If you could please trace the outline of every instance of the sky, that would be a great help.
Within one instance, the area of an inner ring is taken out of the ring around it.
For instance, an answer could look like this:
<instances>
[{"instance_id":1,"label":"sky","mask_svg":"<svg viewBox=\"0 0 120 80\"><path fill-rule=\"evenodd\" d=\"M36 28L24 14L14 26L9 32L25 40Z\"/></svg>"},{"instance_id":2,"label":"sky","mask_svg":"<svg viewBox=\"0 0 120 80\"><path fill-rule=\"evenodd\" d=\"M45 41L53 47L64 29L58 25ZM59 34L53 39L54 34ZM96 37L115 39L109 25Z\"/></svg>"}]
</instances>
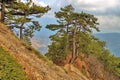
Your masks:
<instances>
[{"instance_id":1,"label":"sky","mask_svg":"<svg viewBox=\"0 0 120 80\"><path fill-rule=\"evenodd\" d=\"M37 4L43 6L47 6L48 4L51 8L51 11L50 11L41 18L42 19L43 19L42 23L44 21L43 25L51 23L55 23L56 19L55 21L54 12L55 12L59 11L61 7L63 7L69 4L70 4L75 8L77 12L83 11L87 13L93 14L94 15L98 18L98 22L100 23L99 27L101 31L101 33L117 32L120 32L120 21L119 23L120 19L120 0L32 0ZM53 20L51 21L49 23L49 20Z\"/></svg>"},{"instance_id":2,"label":"sky","mask_svg":"<svg viewBox=\"0 0 120 80\"><path fill-rule=\"evenodd\" d=\"M55 34L54 33L44 28L46 24L56 23L56 18L54 16L54 12L56 12L60 10L60 8L70 4L75 8L76 12L80 12L83 11L87 13L93 14L94 16L98 18L98 22L101 24L99 25L98 26L100 30L99 34L100 33L120 33L120 0L33 0L35 4L42 6L46 6L49 5L51 9L51 10L39 19L38 19L40 23L43 27L40 32L36 32L35 35L32 40L35 41L35 40L38 41L42 45L38 47L45 48L49 43L50 45L50 40L48 38L51 34ZM95 31L94 33L96 33Z\"/></svg>"}]
</instances>

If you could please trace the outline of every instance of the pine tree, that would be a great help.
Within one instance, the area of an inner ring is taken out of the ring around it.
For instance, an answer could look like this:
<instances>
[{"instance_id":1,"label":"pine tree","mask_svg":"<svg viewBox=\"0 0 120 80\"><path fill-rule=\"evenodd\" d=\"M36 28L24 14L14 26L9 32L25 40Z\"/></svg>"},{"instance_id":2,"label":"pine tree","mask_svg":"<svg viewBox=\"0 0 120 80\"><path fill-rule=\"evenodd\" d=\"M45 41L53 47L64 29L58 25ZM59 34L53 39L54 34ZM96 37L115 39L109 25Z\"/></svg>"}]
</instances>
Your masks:
<instances>
[{"instance_id":1,"label":"pine tree","mask_svg":"<svg viewBox=\"0 0 120 80\"><path fill-rule=\"evenodd\" d=\"M65 34L67 34L67 50L71 49L72 51L72 57L70 63L72 64L77 57L79 52L78 52L80 48L80 44L82 43L80 39L81 34L79 33L84 33L81 35L89 34L93 31L91 30L94 29L98 31L99 31L98 27L95 26L98 25L97 21L97 17L96 19L93 15L82 12L81 13L75 12L73 7L71 6L73 5L67 5L69 6L65 6L64 8L61 8L61 11L55 13L56 18L58 18L57 22L59 23L57 24L51 24L46 26L46 28L47 28L54 31L55 30L57 30L59 32L64 31ZM70 44L73 46L68 45Z\"/></svg>"},{"instance_id":2,"label":"pine tree","mask_svg":"<svg viewBox=\"0 0 120 80\"><path fill-rule=\"evenodd\" d=\"M35 4L30 0L29 0L25 3L24 3L20 1L20 2L15 4L12 6L13 8L10 12L13 16L14 14L13 21L12 19L13 24L11 24L11 27L16 27L17 24L17 28L20 28L20 39L23 39L23 35L25 33L26 34L27 32L27 36L32 37L33 36L33 32L37 30L40 30L41 27L38 21L34 20L34 18L39 18L49 11L50 9L47 5L47 7L38 6ZM26 23L28 23L27 26L26 25L25 27ZM24 29L24 33L23 32Z\"/></svg>"},{"instance_id":3,"label":"pine tree","mask_svg":"<svg viewBox=\"0 0 120 80\"><path fill-rule=\"evenodd\" d=\"M42 28L41 27L38 21L36 20L35 19L35 18L39 18L49 11L50 10L49 6L44 7L36 5L32 0L26 0L26 3L21 2L21 0L7 0L7 3L6 1L2 1L2 5L4 5L4 3L8 5L10 5L10 6L4 8L4 11L3 8L1 12L2 14L3 12L4 16L2 16L2 22L6 23L11 29L17 28L20 29L20 34L19 32L20 38L20 39L24 39L22 38L26 39L28 37L29 38L31 38L33 35L33 31L34 33L37 29L38 31ZM8 10L6 14L5 10L4 12L5 8ZM26 35L27 37L25 37Z\"/></svg>"}]
</instances>

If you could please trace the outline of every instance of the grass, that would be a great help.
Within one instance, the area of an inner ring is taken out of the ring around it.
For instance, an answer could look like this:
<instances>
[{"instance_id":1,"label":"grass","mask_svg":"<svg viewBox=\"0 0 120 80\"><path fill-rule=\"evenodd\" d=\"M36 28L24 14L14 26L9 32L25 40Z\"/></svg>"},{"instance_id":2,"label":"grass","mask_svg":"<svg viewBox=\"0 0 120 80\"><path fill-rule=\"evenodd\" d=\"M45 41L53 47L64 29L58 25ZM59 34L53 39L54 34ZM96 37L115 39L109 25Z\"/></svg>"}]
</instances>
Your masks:
<instances>
[{"instance_id":1,"label":"grass","mask_svg":"<svg viewBox=\"0 0 120 80\"><path fill-rule=\"evenodd\" d=\"M22 66L20 66L12 56L11 56L5 51L0 47L0 80L29 80L26 75L24 71L22 70Z\"/></svg>"}]
</instances>

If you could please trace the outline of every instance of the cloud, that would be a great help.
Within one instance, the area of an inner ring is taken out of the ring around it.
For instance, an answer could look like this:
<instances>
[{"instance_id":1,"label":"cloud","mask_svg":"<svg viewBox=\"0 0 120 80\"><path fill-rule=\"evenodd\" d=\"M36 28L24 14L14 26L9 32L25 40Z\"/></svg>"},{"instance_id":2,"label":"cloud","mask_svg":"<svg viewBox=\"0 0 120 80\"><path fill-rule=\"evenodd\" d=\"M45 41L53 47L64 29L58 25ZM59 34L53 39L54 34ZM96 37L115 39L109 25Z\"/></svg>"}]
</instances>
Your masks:
<instances>
[{"instance_id":1,"label":"cloud","mask_svg":"<svg viewBox=\"0 0 120 80\"><path fill-rule=\"evenodd\" d=\"M52 21L53 22L57 21L56 20L54 14L54 12L56 12L60 10L60 8L66 6L64 5L72 4L76 11L78 12L82 11L95 15L97 18L98 16L98 18L100 25L99 25L102 33L103 32L111 32L116 31L114 32L118 31L116 32L120 31L120 22L119 24L120 18L120 0L34 0L34 1L36 4L45 5L43 6L48 5L51 7L51 11L50 11L41 18L41 20L43 19L45 24L48 24L45 22L49 22L48 23Z\"/></svg>"},{"instance_id":2,"label":"cloud","mask_svg":"<svg viewBox=\"0 0 120 80\"><path fill-rule=\"evenodd\" d=\"M120 18L116 16L111 16L113 15L109 16L98 16L100 24L99 27L101 30L101 32L106 32L104 33L109 32L120 32L120 25L119 20L120 22Z\"/></svg>"},{"instance_id":3,"label":"cloud","mask_svg":"<svg viewBox=\"0 0 120 80\"><path fill-rule=\"evenodd\" d=\"M40 0L42 1L38 0L33 0L34 3L40 6L43 6L44 7L48 5L48 3L47 5L44 1Z\"/></svg>"},{"instance_id":4,"label":"cloud","mask_svg":"<svg viewBox=\"0 0 120 80\"><path fill-rule=\"evenodd\" d=\"M119 5L119 0L75 0L77 1L73 0L68 0L66 1L70 4L74 4L72 5L74 6L78 9L82 9L96 11L96 10L99 11L104 11L108 8L111 8L116 6Z\"/></svg>"},{"instance_id":5,"label":"cloud","mask_svg":"<svg viewBox=\"0 0 120 80\"><path fill-rule=\"evenodd\" d=\"M116 16L120 17L120 7L119 9L120 5L113 8L108 8L104 13L105 15L109 15Z\"/></svg>"},{"instance_id":6,"label":"cloud","mask_svg":"<svg viewBox=\"0 0 120 80\"><path fill-rule=\"evenodd\" d=\"M77 12L82 11L95 15L98 19L100 21L97 21L101 24L99 25L101 32L119 32L120 30L120 22L119 24L120 18L120 0L61 0L57 2L54 2L58 4L54 7L56 8L55 9L59 10L59 8L63 7L68 4L72 4L74 8L75 8ZM58 5L59 3L59 6L56 6Z\"/></svg>"},{"instance_id":7,"label":"cloud","mask_svg":"<svg viewBox=\"0 0 120 80\"><path fill-rule=\"evenodd\" d=\"M65 6L66 4L67 6L66 0L48 0L50 1L46 0L48 1L48 5L49 5L51 9L46 15L46 17L53 18L55 18L54 12L56 12L60 10L60 8ZM44 0L44 2L45 2L45 1Z\"/></svg>"},{"instance_id":8,"label":"cloud","mask_svg":"<svg viewBox=\"0 0 120 80\"><path fill-rule=\"evenodd\" d=\"M48 5L48 4L45 3L44 0L39 1L41 0L32 0L33 2L34 3L39 6L43 6L44 7ZM26 0L20 0L25 3L28 1Z\"/></svg>"}]
</instances>

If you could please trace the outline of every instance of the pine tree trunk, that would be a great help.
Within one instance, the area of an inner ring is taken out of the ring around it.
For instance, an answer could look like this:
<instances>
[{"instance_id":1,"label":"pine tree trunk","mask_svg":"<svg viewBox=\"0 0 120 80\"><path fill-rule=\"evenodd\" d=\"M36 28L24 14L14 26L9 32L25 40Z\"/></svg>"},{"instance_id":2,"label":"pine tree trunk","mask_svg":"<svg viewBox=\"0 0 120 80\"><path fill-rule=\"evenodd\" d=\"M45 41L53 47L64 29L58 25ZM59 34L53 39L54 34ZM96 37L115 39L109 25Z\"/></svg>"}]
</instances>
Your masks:
<instances>
[{"instance_id":1,"label":"pine tree trunk","mask_svg":"<svg viewBox=\"0 0 120 80\"><path fill-rule=\"evenodd\" d=\"M4 10L5 12L5 2L2 0L1 11L1 17L0 22L3 23L4 23L5 14Z\"/></svg>"},{"instance_id":2,"label":"pine tree trunk","mask_svg":"<svg viewBox=\"0 0 120 80\"><path fill-rule=\"evenodd\" d=\"M22 23L20 27L20 39L23 39L23 35L22 30L23 32L23 27L24 23Z\"/></svg>"},{"instance_id":3,"label":"pine tree trunk","mask_svg":"<svg viewBox=\"0 0 120 80\"><path fill-rule=\"evenodd\" d=\"M75 28L73 32L73 36L72 47L72 57L70 63L70 64L74 64L73 63L76 57L76 38L75 40L76 34L76 25Z\"/></svg>"},{"instance_id":4,"label":"pine tree trunk","mask_svg":"<svg viewBox=\"0 0 120 80\"><path fill-rule=\"evenodd\" d=\"M79 47L78 49L79 45L80 44L76 43L76 58L74 59L77 59L79 51L78 53L78 51Z\"/></svg>"},{"instance_id":5,"label":"pine tree trunk","mask_svg":"<svg viewBox=\"0 0 120 80\"><path fill-rule=\"evenodd\" d=\"M20 27L20 39L23 39L23 30L25 22L23 22ZM24 12L25 14L24 19L26 19L26 14L28 13Z\"/></svg>"},{"instance_id":6,"label":"pine tree trunk","mask_svg":"<svg viewBox=\"0 0 120 80\"><path fill-rule=\"evenodd\" d=\"M75 57L76 48L74 47L76 47L75 44L75 32L73 32L73 37L72 50L72 57L70 63L71 64L73 64Z\"/></svg>"},{"instance_id":7,"label":"pine tree trunk","mask_svg":"<svg viewBox=\"0 0 120 80\"><path fill-rule=\"evenodd\" d=\"M66 31L67 33L66 34L67 42L66 40L67 45L66 43L66 49L68 53L69 44L68 39L69 36L68 35L68 26L67 24Z\"/></svg>"}]
</instances>

